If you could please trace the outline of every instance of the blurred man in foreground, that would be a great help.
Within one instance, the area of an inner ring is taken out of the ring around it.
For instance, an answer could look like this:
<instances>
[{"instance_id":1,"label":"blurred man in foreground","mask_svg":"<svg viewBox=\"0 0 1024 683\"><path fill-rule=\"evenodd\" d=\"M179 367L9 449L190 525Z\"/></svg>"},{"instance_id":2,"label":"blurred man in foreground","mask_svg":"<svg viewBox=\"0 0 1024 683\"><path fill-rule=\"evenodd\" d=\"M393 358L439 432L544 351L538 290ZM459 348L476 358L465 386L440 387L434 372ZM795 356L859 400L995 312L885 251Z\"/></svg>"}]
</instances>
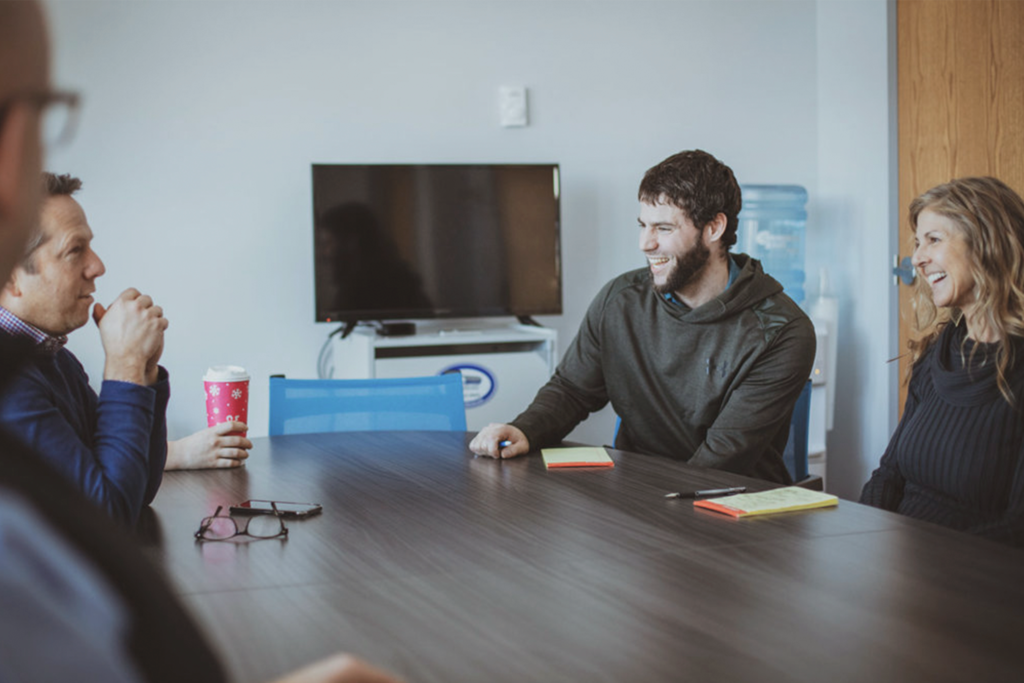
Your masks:
<instances>
[{"instance_id":1,"label":"blurred man in foreground","mask_svg":"<svg viewBox=\"0 0 1024 683\"><path fill-rule=\"evenodd\" d=\"M225 675L208 645L161 578L130 540L38 455L0 431L0 677L5 681L103 681L107 683L224 681ZM40 121L43 110L74 105L74 95L53 92L49 83L48 42L41 7L37 2L0 2L0 279L5 282L22 256L28 235L39 214L39 176L41 169ZM395 679L346 655L335 655L281 679L290 683L386 683ZM0 383L6 382L32 352L32 345L18 338L0 337Z\"/></svg>"}]
</instances>

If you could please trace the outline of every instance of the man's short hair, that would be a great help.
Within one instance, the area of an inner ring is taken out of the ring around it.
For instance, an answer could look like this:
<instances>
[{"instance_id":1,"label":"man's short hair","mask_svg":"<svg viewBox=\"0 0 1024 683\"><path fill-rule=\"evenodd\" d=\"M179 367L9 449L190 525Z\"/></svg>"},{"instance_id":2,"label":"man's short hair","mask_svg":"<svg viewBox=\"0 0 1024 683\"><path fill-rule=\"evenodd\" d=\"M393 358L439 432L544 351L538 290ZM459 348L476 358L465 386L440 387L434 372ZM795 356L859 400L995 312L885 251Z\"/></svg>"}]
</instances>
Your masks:
<instances>
[{"instance_id":1,"label":"man's short hair","mask_svg":"<svg viewBox=\"0 0 1024 683\"><path fill-rule=\"evenodd\" d=\"M641 202L652 204L664 201L681 209L699 231L721 213L728 219L721 242L727 251L737 241L738 214L742 206L741 191L732 170L709 153L701 150L679 152L646 171L640 185L638 197Z\"/></svg>"},{"instance_id":2,"label":"man's short hair","mask_svg":"<svg viewBox=\"0 0 1024 683\"><path fill-rule=\"evenodd\" d=\"M43 171L42 176L43 192L45 198L60 196L71 196L81 188L82 184L81 180L69 174L58 175ZM36 250L46 242L47 237L43 232L38 218L24 250L20 266L28 273L35 273L35 266L33 256Z\"/></svg>"},{"instance_id":3,"label":"man's short hair","mask_svg":"<svg viewBox=\"0 0 1024 683\"><path fill-rule=\"evenodd\" d=\"M42 179L44 187L44 192L47 197L60 196L70 196L82 188L82 184L81 180L68 174L57 175L49 172L42 172Z\"/></svg>"}]
</instances>

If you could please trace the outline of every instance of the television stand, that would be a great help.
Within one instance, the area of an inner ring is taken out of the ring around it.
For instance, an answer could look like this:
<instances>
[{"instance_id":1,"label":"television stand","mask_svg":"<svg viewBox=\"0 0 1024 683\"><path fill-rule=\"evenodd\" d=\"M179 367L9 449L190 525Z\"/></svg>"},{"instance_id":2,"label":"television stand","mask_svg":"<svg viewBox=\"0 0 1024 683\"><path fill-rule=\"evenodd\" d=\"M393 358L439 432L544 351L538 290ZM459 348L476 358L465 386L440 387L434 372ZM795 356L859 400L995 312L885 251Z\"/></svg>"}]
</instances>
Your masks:
<instances>
[{"instance_id":1,"label":"television stand","mask_svg":"<svg viewBox=\"0 0 1024 683\"><path fill-rule=\"evenodd\" d=\"M491 422L507 422L521 412L531 401L540 387L551 377L556 365L557 332L553 329L525 324L512 324L473 320L462 324L445 321L417 321L415 334L400 336L380 336L373 327L359 326L346 339L336 335L332 340L330 365L334 370L328 375L340 379L353 379L424 376L455 372L462 373L469 430L479 430Z\"/></svg>"},{"instance_id":2,"label":"television stand","mask_svg":"<svg viewBox=\"0 0 1024 683\"><path fill-rule=\"evenodd\" d=\"M529 326L540 327L544 327L540 323L530 316L526 315L517 316L517 320L518 320L520 324Z\"/></svg>"}]
</instances>

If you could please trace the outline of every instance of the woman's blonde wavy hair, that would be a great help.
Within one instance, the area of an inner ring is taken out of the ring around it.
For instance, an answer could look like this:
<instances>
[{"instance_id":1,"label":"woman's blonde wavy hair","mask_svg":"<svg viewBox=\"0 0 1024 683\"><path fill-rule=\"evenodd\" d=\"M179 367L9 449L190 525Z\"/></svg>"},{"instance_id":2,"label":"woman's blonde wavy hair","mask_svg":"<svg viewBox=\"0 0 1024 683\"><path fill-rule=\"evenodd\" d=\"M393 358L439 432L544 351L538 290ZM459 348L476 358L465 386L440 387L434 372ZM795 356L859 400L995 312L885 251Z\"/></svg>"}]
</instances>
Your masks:
<instances>
[{"instance_id":1,"label":"woman's blonde wavy hair","mask_svg":"<svg viewBox=\"0 0 1024 683\"><path fill-rule=\"evenodd\" d=\"M1003 182L993 177L968 177L953 180L928 190L913 201L909 209L911 228L916 233L918 218L923 211L927 210L951 220L965 238L977 300L976 316L1000 337L996 358L998 388L1010 404L1016 403L1008 383L1007 374L1015 359L1011 337L1024 337L1024 200ZM913 295L914 325L923 335L909 345L914 362L921 357L951 320L959 321L963 312L956 308L938 310L932 301L930 286L918 276Z\"/></svg>"}]
</instances>

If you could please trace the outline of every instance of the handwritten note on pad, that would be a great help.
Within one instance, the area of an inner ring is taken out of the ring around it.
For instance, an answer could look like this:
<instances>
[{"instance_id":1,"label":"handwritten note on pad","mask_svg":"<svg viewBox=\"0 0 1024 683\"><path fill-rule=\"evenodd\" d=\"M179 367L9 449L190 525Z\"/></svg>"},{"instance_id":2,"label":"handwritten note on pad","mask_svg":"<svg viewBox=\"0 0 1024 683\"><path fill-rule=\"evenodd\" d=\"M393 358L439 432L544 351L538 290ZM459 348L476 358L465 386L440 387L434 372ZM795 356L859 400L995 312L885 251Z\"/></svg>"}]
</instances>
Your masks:
<instances>
[{"instance_id":1,"label":"handwritten note on pad","mask_svg":"<svg viewBox=\"0 0 1024 683\"><path fill-rule=\"evenodd\" d=\"M694 506L726 514L738 518L792 511L836 506L839 502L837 496L794 486L753 493L743 494L719 498L694 501Z\"/></svg>"},{"instance_id":2,"label":"handwritten note on pad","mask_svg":"<svg viewBox=\"0 0 1024 683\"><path fill-rule=\"evenodd\" d=\"M573 467L613 467L614 463L603 447L575 447L573 448L548 448L541 451L546 468Z\"/></svg>"}]
</instances>

